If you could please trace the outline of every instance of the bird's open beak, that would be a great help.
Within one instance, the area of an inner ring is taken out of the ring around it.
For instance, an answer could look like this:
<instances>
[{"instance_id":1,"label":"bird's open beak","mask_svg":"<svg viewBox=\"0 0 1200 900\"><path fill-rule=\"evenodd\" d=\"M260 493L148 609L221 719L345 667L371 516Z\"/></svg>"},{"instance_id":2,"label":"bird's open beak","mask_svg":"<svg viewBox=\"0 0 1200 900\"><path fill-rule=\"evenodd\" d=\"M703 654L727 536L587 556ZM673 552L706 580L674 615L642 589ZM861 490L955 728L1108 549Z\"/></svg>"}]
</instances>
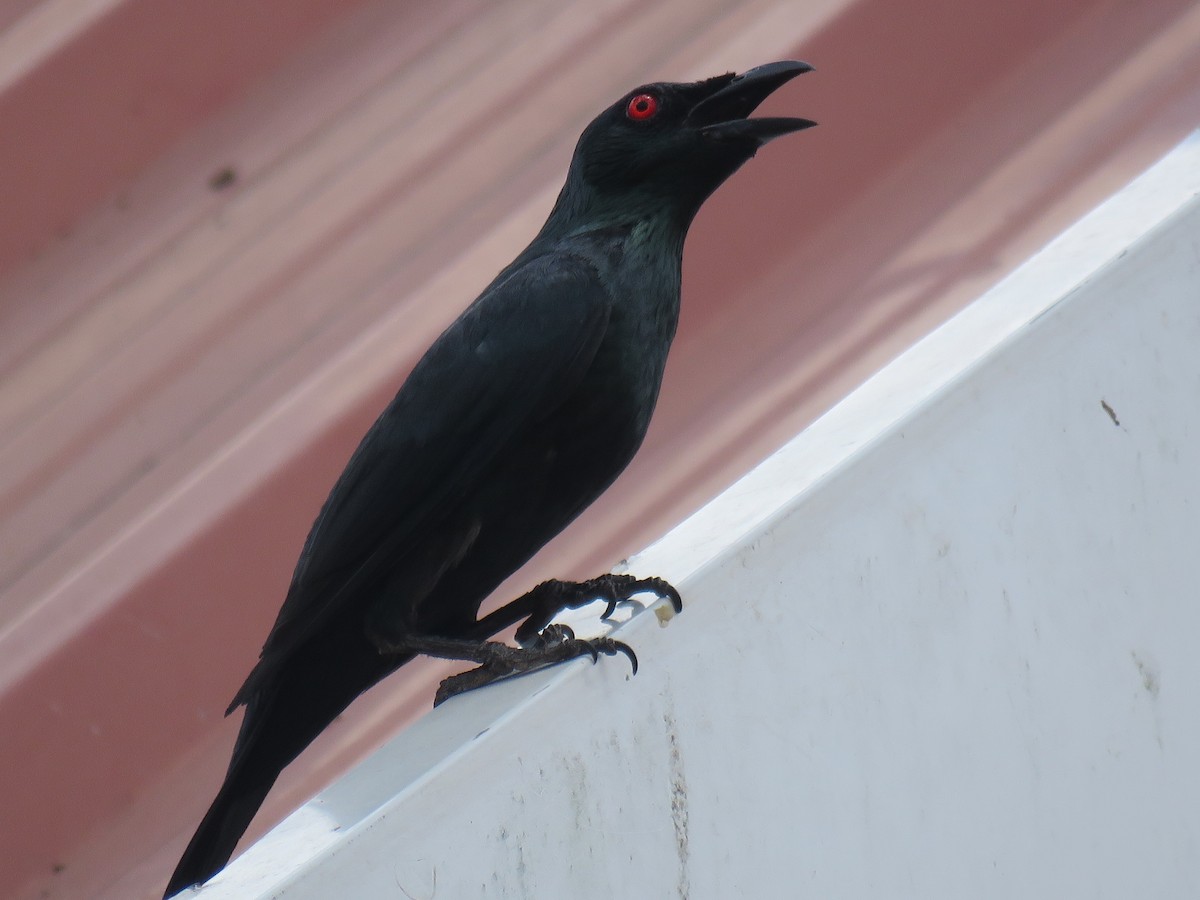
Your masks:
<instances>
[{"instance_id":1,"label":"bird's open beak","mask_svg":"<svg viewBox=\"0 0 1200 900\"><path fill-rule=\"evenodd\" d=\"M738 76L692 108L688 116L687 123L697 128L704 137L715 140L752 140L760 146L777 137L814 126L814 121L801 118L747 118L775 90L795 77L813 69L811 65L798 61L779 61L753 68Z\"/></svg>"}]
</instances>

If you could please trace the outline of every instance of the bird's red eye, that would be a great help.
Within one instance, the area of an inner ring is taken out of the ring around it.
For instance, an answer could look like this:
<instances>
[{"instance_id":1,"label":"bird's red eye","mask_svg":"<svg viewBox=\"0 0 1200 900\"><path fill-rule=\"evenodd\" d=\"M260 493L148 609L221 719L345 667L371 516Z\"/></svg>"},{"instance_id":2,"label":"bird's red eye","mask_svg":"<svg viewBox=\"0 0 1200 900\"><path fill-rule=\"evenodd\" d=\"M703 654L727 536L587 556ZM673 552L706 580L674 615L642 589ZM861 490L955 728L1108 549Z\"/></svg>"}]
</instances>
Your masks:
<instances>
[{"instance_id":1,"label":"bird's red eye","mask_svg":"<svg viewBox=\"0 0 1200 900\"><path fill-rule=\"evenodd\" d=\"M653 117L658 111L658 101L652 94L638 94L631 99L627 107L627 116L631 119L637 121L644 121Z\"/></svg>"}]
</instances>

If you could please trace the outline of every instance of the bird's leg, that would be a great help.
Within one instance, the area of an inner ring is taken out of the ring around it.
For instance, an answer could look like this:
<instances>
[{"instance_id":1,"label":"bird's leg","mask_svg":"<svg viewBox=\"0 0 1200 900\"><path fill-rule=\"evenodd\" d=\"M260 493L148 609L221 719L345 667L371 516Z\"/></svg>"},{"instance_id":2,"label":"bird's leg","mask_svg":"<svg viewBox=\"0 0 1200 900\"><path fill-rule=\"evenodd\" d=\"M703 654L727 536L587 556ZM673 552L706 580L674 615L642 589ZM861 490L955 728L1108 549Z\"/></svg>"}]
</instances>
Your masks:
<instances>
[{"instance_id":1,"label":"bird's leg","mask_svg":"<svg viewBox=\"0 0 1200 900\"><path fill-rule=\"evenodd\" d=\"M641 593L649 592L670 600L676 612L681 612L682 602L678 591L666 581L658 577L638 578L631 575L610 573L582 582L549 580L478 621L471 632L478 640L411 635L390 639L380 648L392 652L413 652L442 658L477 662L477 668L447 678L439 685L434 706L459 693L589 654L595 662L602 655L626 654L636 675L637 656L628 644L605 637L588 640L578 639L567 625L549 625L555 615L566 609L577 608L599 600L607 602L602 618L610 617L618 605ZM525 618L516 633L519 648L484 639Z\"/></svg>"},{"instance_id":2,"label":"bird's leg","mask_svg":"<svg viewBox=\"0 0 1200 900\"><path fill-rule=\"evenodd\" d=\"M606 637L585 640L576 638L572 630L564 625L549 626L529 647L513 647L496 641L478 641L423 635L408 634L389 639L381 648L389 652L419 653L444 659L472 661L479 664L478 668L444 679L436 693L434 706L438 705L450 696L503 679L531 672L578 657L590 656L595 663L601 655L624 654L630 659L634 675L637 670L637 657L630 646Z\"/></svg>"},{"instance_id":3,"label":"bird's leg","mask_svg":"<svg viewBox=\"0 0 1200 900\"><path fill-rule=\"evenodd\" d=\"M524 646L537 641L537 637L554 617L564 610L578 608L599 600L607 602L601 618L605 620L610 618L619 604L629 601L638 593L653 593L659 597L669 599L676 613L682 611L682 602L678 591L666 581L658 577L638 578L632 575L610 573L582 582L573 582L554 580L543 582L515 602L528 609L526 621L519 626L516 632L516 640Z\"/></svg>"},{"instance_id":4,"label":"bird's leg","mask_svg":"<svg viewBox=\"0 0 1200 900\"><path fill-rule=\"evenodd\" d=\"M647 592L669 599L677 614L683 608L679 592L666 581L658 577L638 578L632 575L609 573L587 581L577 582L550 580L541 583L525 594L479 620L473 633L483 636L494 634L525 618L516 633L516 640L523 645L532 645L551 620L563 610L577 608L602 599L607 604L601 618L608 619L620 603L628 601L637 594Z\"/></svg>"},{"instance_id":5,"label":"bird's leg","mask_svg":"<svg viewBox=\"0 0 1200 900\"><path fill-rule=\"evenodd\" d=\"M546 627L531 646L516 648L497 642L485 642L480 646L488 648L481 654L486 657L477 668L444 679L437 690L434 703L435 707L455 695L505 679L539 670L555 664L588 655L596 662L601 654L608 655L625 654L631 662L632 673L636 674L638 666L636 655L628 644L605 637L593 639L577 639L569 627L561 624Z\"/></svg>"}]
</instances>

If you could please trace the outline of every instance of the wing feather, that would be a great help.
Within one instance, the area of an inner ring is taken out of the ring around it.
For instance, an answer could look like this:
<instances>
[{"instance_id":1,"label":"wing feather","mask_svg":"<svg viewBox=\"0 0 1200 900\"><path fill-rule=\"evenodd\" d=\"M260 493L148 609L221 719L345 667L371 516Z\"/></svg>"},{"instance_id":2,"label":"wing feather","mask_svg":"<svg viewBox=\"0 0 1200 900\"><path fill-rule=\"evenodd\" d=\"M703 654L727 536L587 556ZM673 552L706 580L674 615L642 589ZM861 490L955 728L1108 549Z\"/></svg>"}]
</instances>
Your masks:
<instances>
[{"instance_id":1,"label":"wing feather","mask_svg":"<svg viewBox=\"0 0 1200 900\"><path fill-rule=\"evenodd\" d=\"M289 650L354 601L357 589L375 581L382 570L440 510L471 494L493 458L521 431L560 405L587 370L606 329L611 303L592 266L575 257L547 256L534 259L497 279L431 346L361 442L328 497L307 538L285 600L256 666L229 709L243 703Z\"/></svg>"}]
</instances>

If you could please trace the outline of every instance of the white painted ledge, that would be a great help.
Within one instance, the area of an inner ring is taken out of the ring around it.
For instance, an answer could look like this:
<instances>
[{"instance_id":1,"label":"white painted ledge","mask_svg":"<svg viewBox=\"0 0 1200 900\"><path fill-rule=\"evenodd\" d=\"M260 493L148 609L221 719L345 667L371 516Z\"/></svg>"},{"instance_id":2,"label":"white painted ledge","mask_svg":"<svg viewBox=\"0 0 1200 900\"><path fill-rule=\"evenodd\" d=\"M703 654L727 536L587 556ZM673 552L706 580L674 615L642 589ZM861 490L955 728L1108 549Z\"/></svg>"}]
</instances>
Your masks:
<instances>
[{"instance_id":1,"label":"white painted ledge","mask_svg":"<svg viewBox=\"0 0 1200 900\"><path fill-rule=\"evenodd\" d=\"M621 658L575 664L464 696L427 716L282 824L200 893L205 898L297 898L1200 897L1200 578L1200 161L1200 141L1194 137L961 314L907 352L752 473L633 562L633 571L665 575L684 588L686 611L665 629L641 615L621 631L643 660L635 680Z\"/></svg>"}]
</instances>

